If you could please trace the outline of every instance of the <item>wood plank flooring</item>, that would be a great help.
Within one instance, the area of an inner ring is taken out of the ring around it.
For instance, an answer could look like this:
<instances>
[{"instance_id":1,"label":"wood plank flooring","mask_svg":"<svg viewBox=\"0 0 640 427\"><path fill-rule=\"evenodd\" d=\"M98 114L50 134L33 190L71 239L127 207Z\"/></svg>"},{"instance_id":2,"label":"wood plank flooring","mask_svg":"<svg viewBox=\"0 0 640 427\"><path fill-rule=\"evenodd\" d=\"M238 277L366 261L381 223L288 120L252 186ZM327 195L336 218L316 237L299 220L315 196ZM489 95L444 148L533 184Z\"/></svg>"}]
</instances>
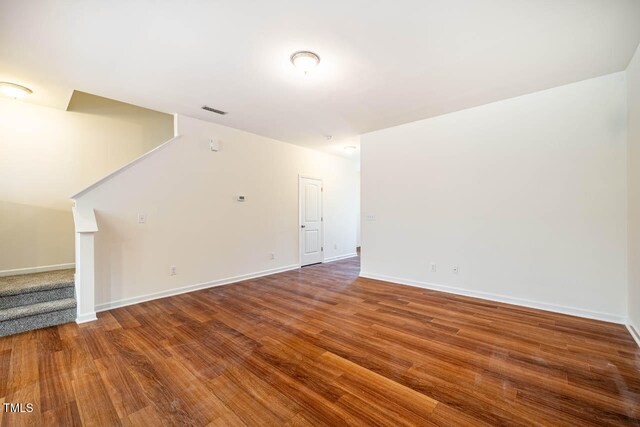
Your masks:
<instances>
[{"instance_id":1,"label":"wood plank flooring","mask_svg":"<svg viewBox=\"0 0 640 427\"><path fill-rule=\"evenodd\" d=\"M640 425L640 351L623 326L359 278L359 259L345 260L99 313L99 321L82 325L69 324L0 339L0 403L33 403L33 413L0 413L1 425L54 425L139 426L182 425L240 426L441 425L554 425Z\"/></svg>"}]
</instances>

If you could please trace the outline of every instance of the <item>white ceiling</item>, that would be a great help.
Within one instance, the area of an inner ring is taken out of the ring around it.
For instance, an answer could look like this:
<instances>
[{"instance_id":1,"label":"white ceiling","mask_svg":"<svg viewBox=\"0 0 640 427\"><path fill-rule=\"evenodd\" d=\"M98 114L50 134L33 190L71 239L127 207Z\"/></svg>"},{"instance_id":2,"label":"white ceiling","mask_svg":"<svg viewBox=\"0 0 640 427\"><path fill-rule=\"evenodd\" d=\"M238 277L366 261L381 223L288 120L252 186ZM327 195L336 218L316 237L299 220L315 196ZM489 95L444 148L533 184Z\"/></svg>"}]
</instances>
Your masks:
<instances>
[{"instance_id":1,"label":"white ceiling","mask_svg":"<svg viewBox=\"0 0 640 427\"><path fill-rule=\"evenodd\" d=\"M625 69L640 39L640 0L417 0L413 1L333 0L287 0L254 1L232 0L173 1L77 0L1 0L0 5L0 77L44 91L49 87L75 89L170 113L177 112L293 143L342 152L342 145L351 145L359 134L597 76ZM289 56L297 50L312 50L322 57L320 66L311 76L302 76L290 65ZM227 116L218 116L199 109L204 104L230 112Z\"/></svg>"}]
</instances>

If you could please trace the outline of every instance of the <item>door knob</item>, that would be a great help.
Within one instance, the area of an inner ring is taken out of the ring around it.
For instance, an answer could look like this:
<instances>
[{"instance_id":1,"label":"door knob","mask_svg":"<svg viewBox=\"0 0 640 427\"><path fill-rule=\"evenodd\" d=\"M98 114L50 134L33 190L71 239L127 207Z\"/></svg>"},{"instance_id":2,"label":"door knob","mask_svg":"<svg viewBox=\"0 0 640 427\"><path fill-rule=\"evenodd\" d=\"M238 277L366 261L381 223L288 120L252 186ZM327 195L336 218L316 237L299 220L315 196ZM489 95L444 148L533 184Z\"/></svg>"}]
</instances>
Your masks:
<instances>
[{"instance_id":1,"label":"door knob","mask_svg":"<svg viewBox=\"0 0 640 427\"><path fill-rule=\"evenodd\" d=\"M305 228L307 226L305 225L301 225L301 228Z\"/></svg>"}]
</instances>

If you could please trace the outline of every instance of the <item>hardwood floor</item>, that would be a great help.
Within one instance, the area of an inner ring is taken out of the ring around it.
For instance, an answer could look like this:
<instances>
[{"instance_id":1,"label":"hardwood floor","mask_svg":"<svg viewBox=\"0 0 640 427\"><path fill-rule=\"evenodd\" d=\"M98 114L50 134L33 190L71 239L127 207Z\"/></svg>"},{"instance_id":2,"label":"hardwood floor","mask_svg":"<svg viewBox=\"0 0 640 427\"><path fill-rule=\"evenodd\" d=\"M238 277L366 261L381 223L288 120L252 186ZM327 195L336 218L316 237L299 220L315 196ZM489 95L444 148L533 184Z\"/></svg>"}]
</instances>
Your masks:
<instances>
[{"instance_id":1,"label":"hardwood floor","mask_svg":"<svg viewBox=\"0 0 640 427\"><path fill-rule=\"evenodd\" d=\"M0 403L33 403L33 413L0 413L1 425L278 425L394 425L554 425L640 425L640 350L623 326L359 278L359 260L354 258L99 313L99 321L82 325L69 324L0 339Z\"/></svg>"}]
</instances>

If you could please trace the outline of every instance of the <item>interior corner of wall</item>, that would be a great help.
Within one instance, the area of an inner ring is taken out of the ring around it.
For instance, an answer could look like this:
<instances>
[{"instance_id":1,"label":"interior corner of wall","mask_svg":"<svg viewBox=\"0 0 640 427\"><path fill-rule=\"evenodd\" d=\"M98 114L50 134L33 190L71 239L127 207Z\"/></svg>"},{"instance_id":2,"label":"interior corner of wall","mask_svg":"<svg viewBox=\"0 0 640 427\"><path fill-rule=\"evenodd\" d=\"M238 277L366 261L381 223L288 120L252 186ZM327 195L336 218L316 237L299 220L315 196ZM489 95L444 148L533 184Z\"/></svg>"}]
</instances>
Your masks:
<instances>
[{"instance_id":1,"label":"interior corner of wall","mask_svg":"<svg viewBox=\"0 0 640 427\"><path fill-rule=\"evenodd\" d=\"M173 128L174 133L174 137L177 137L179 134L179 115L178 113L174 113L173 115L174 121L174 130Z\"/></svg>"}]
</instances>

